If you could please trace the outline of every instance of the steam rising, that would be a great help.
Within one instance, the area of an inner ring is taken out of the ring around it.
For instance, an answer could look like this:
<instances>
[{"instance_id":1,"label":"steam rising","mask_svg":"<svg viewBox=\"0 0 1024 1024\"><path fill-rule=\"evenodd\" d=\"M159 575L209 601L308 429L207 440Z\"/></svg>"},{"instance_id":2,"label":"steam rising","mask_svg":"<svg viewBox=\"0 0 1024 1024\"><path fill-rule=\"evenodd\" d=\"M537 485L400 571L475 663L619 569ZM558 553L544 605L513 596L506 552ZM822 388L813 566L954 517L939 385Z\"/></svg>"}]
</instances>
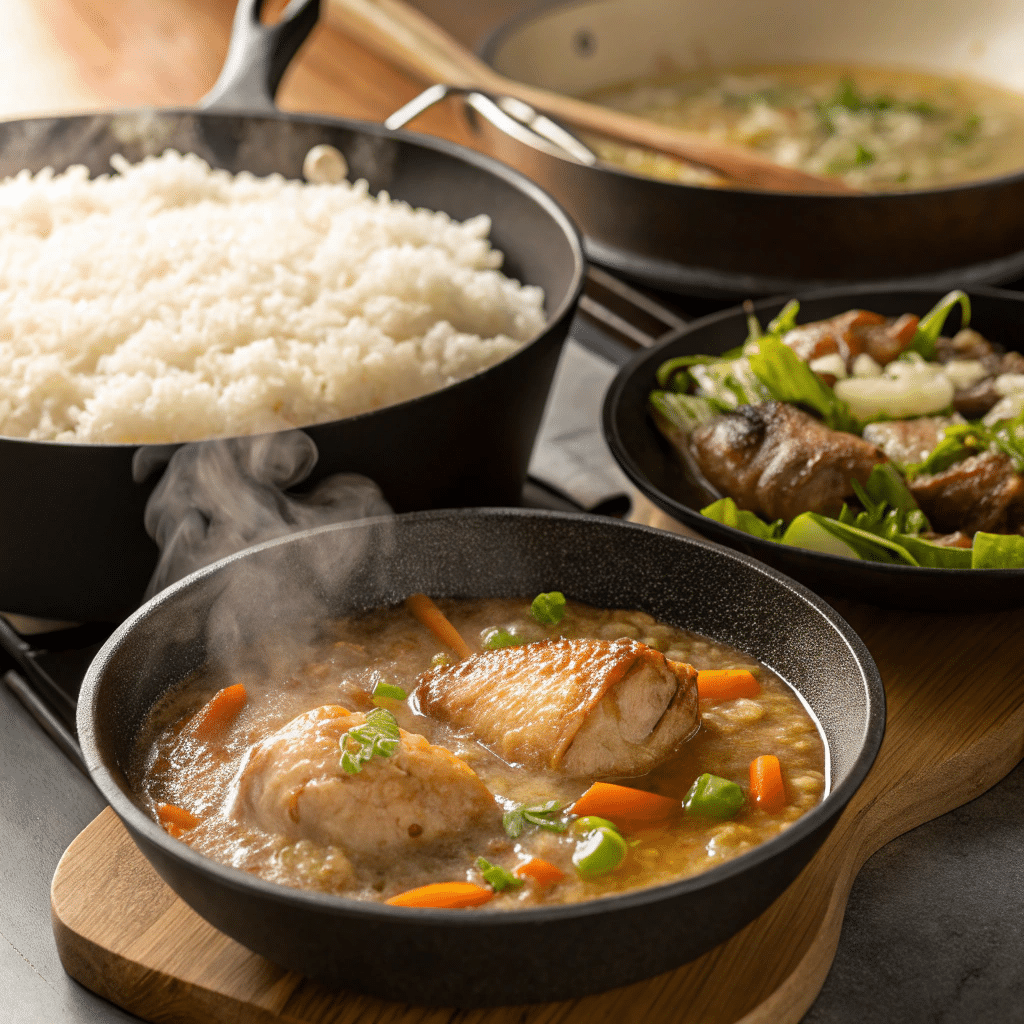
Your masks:
<instances>
[{"instance_id":1,"label":"steam rising","mask_svg":"<svg viewBox=\"0 0 1024 1024\"><path fill-rule=\"evenodd\" d=\"M259 543L313 527L390 513L391 509L374 481L356 474L336 474L325 479L309 493L299 496L284 493L308 477L319 457L314 441L297 429L249 438L236 438L185 445L176 450L146 507L145 527L162 552L146 593L147 599L184 576L219 559Z\"/></svg>"}]
</instances>

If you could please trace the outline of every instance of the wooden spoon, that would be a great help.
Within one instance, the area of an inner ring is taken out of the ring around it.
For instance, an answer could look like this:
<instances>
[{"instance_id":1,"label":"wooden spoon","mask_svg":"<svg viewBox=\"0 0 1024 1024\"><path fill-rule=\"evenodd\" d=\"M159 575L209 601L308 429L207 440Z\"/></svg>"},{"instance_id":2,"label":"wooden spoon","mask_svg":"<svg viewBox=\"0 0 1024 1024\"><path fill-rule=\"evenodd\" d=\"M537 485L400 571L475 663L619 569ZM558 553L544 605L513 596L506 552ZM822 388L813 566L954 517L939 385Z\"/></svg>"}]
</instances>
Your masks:
<instances>
[{"instance_id":1,"label":"wooden spoon","mask_svg":"<svg viewBox=\"0 0 1024 1024\"><path fill-rule=\"evenodd\" d=\"M328 0L328 22L421 80L518 98L540 111L581 129L669 155L724 175L738 185L773 191L854 195L857 191L841 181L782 166L742 148L716 142L698 133L668 127L504 77L475 56L428 17L402 0Z\"/></svg>"}]
</instances>

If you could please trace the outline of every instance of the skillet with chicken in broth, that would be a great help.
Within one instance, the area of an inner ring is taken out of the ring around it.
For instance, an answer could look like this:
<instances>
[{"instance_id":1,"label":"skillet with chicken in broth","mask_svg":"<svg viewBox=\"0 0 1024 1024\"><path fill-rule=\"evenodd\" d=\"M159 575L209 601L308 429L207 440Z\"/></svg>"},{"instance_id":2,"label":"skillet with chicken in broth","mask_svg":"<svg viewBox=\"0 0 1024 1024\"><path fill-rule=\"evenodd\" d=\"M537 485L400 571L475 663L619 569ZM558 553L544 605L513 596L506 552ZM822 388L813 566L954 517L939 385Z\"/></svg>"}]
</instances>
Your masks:
<instances>
[{"instance_id":1,"label":"skillet with chicken in broth","mask_svg":"<svg viewBox=\"0 0 1024 1024\"><path fill-rule=\"evenodd\" d=\"M314 655L273 678L255 671L229 681L211 677L189 679L158 704L138 744L134 785L148 811L172 835L211 858L282 884L403 906L512 908L579 901L692 876L771 838L819 802L827 789L825 748L815 722L797 695L775 674L735 649L655 620L644 612L596 609L552 593L530 598L433 601L415 594L403 605L337 619Z\"/></svg>"}]
</instances>

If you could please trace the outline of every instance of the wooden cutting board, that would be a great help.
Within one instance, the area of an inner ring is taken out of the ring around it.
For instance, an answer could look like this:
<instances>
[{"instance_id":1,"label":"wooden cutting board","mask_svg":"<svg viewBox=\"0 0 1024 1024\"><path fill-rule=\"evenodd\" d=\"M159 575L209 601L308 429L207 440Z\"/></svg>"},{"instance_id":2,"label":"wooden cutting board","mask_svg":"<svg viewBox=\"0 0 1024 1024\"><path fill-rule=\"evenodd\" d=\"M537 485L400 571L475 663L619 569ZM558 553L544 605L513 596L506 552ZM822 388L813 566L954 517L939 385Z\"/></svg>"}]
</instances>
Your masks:
<instances>
[{"instance_id":1,"label":"wooden cutting board","mask_svg":"<svg viewBox=\"0 0 1024 1024\"><path fill-rule=\"evenodd\" d=\"M85 986L147 1020L213 1024L242 1021L323 1024L377 1021L399 1024L439 1024L456 1019L481 1024L620 1024L633 1021L654 1024L795 1024L814 1000L832 963L852 881L866 859L892 838L977 796L1002 778L1024 757L1024 611L974 615L896 613L843 602L839 608L868 645L881 670L888 701L888 729L877 762L816 858L768 911L732 939L689 965L642 983L576 1001L514 1008L462 1011L418 1008L327 990L272 965L215 930L180 901L153 872L109 807L82 832L62 858L51 886L54 933L65 969ZM687 532L650 506L642 505L638 519L665 528Z\"/></svg>"}]
</instances>

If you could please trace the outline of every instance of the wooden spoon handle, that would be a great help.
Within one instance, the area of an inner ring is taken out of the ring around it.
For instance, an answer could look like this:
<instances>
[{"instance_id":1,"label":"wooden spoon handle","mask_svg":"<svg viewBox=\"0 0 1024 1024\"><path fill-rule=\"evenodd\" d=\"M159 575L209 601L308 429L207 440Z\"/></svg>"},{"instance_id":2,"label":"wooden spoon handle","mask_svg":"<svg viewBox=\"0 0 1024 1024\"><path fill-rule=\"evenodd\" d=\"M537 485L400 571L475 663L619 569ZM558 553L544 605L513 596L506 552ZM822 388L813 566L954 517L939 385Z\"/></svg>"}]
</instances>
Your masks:
<instances>
[{"instance_id":1,"label":"wooden spoon handle","mask_svg":"<svg viewBox=\"0 0 1024 1024\"><path fill-rule=\"evenodd\" d=\"M329 0L327 18L329 23L408 73L423 81L462 87L483 87L475 65L490 71L485 64L469 52L424 14L400 0Z\"/></svg>"},{"instance_id":2,"label":"wooden spoon handle","mask_svg":"<svg viewBox=\"0 0 1024 1024\"><path fill-rule=\"evenodd\" d=\"M328 20L344 32L420 79L516 97L545 113L581 129L666 154L725 175L735 183L760 189L806 193L851 193L855 191L836 178L826 178L782 166L740 147L719 144L700 134L655 124L640 118L506 78L488 66L427 17L402 0L329 0Z\"/></svg>"}]
</instances>

